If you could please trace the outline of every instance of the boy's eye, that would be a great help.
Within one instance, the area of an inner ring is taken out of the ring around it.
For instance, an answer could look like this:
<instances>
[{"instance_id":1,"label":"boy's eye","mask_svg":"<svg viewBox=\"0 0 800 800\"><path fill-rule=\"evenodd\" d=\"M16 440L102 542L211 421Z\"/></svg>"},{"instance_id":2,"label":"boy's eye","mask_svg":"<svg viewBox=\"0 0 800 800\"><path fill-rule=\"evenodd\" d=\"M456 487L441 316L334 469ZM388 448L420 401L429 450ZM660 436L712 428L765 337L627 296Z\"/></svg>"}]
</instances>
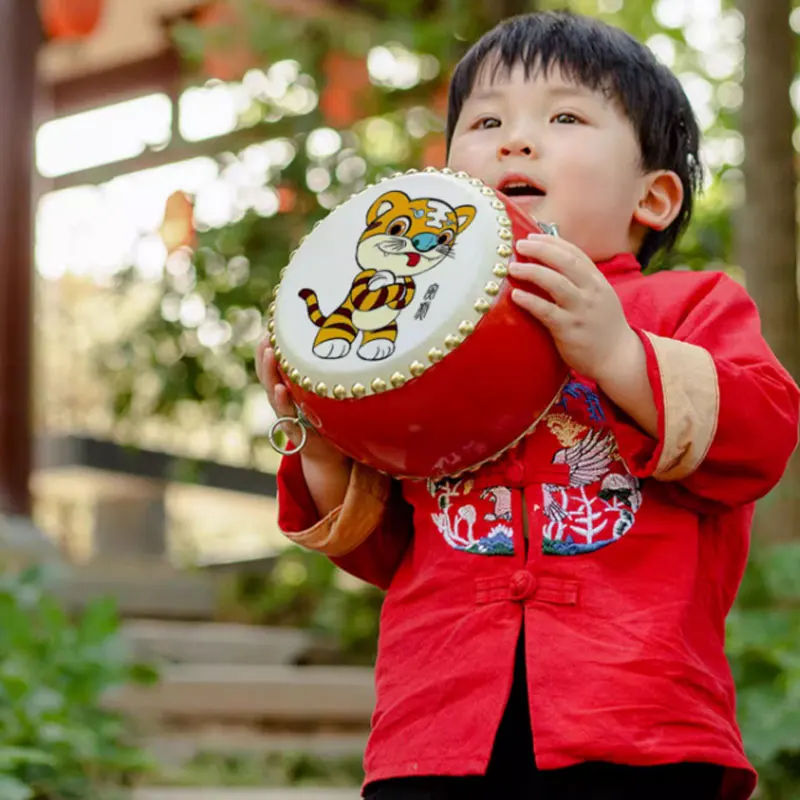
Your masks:
<instances>
[{"instance_id":1,"label":"boy's eye","mask_svg":"<svg viewBox=\"0 0 800 800\"><path fill-rule=\"evenodd\" d=\"M500 123L499 119L493 117L481 118L474 126L477 129L486 129L499 127L501 123Z\"/></svg>"},{"instance_id":2,"label":"boy's eye","mask_svg":"<svg viewBox=\"0 0 800 800\"><path fill-rule=\"evenodd\" d=\"M567 113L559 113L554 116L551 121L560 124L577 124L581 121L573 114Z\"/></svg>"}]
</instances>

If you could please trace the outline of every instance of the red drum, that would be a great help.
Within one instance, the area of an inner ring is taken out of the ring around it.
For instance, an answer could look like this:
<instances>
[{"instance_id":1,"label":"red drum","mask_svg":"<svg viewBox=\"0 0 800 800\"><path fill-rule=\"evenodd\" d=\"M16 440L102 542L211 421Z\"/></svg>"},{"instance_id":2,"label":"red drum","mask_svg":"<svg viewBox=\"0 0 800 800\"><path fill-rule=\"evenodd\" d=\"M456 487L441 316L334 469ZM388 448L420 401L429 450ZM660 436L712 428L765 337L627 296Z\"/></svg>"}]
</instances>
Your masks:
<instances>
[{"instance_id":1,"label":"red drum","mask_svg":"<svg viewBox=\"0 0 800 800\"><path fill-rule=\"evenodd\" d=\"M395 176L357 194L326 217L300 245L283 274L270 313L269 330L284 379L300 412L295 422L312 427L351 458L396 477L439 480L472 470L500 456L530 432L555 402L568 374L547 330L512 302L508 267L515 240L546 229L508 199L469 175L431 169Z\"/></svg>"}]
</instances>

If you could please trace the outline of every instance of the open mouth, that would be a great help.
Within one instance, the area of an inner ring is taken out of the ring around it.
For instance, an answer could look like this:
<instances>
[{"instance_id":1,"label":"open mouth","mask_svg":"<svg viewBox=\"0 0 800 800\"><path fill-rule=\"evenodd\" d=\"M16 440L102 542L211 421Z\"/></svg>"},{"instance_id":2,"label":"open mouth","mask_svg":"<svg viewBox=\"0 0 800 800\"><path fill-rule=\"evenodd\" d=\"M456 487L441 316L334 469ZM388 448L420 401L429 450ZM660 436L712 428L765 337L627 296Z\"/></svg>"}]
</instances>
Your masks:
<instances>
[{"instance_id":1,"label":"open mouth","mask_svg":"<svg viewBox=\"0 0 800 800\"><path fill-rule=\"evenodd\" d=\"M421 254L415 253L406 253L408 260L407 265L410 267L416 267L419 263L421 259Z\"/></svg>"},{"instance_id":2,"label":"open mouth","mask_svg":"<svg viewBox=\"0 0 800 800\"><path fill-rule=\"evenodd\" d=\"M528 179L520 178L508 179L501 182L497 189L509 197L541 197L546 195L545 191Z\"/></svg>"}]
</instances>

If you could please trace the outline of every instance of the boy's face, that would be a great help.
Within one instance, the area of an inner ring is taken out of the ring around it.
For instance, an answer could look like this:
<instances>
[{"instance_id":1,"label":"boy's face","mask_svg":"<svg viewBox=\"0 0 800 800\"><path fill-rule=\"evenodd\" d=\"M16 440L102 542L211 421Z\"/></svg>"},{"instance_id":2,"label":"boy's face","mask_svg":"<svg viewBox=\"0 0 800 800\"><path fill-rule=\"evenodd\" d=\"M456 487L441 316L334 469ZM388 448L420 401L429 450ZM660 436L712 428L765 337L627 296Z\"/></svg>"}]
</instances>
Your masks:
<instances>
[{"instance_id":1,"label":"boy's face","mask_svg":"<svg viewBox=\"0 0 800 800\"><path fill-rule=\"evenodd\" d=\"M642 231L632 217L646 190L639 145L633 127L619 107L601 92L595 92L566 78L557 68L548 75L534 74L527 80L521 63L507 75L502 72L492 82L490 62L478 77L474 89L464 105L453 133L448 166L457 171L464 171L508 195L536 219L558 225L561 236L577 245L596 262L623 252L636 252Z\"/></svg>"}]
</instances>

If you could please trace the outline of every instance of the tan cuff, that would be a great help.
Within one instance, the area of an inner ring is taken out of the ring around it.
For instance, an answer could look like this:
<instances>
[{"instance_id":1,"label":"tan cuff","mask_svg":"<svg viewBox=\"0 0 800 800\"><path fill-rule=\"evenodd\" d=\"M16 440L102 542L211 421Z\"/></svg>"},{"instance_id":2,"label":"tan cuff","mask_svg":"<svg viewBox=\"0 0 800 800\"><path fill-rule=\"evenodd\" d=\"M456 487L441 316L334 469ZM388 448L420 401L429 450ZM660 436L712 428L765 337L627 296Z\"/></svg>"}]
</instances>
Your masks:
<instances>
[{"instance_id":1,"label":"tan cuff","mask_svg":"<svg viewBox=\"0 0 800 800\"><path fill-rule=\"evenodd\" d=\"M360 545L375 529L383 517L390 495L391 481L389 477L358 463L354 462L344 502L312 527L304 531L284 534L295 544L335 557L346 555Z\"/></svg>"},{"instance_id":2,"label":"tan cuff","mask_svg":"<svg viewBox=\"0 0 800 800\"><path fill-rule=\"evenodd\" d=\"M715 365L709 352L698 346L648 333L657 361L662 385L664 417L662 452L653 477L662 481L677 481L685 478L694 472L704 460L716 433L719 414L719 384Z\"/></svg>"}]
</instances>

